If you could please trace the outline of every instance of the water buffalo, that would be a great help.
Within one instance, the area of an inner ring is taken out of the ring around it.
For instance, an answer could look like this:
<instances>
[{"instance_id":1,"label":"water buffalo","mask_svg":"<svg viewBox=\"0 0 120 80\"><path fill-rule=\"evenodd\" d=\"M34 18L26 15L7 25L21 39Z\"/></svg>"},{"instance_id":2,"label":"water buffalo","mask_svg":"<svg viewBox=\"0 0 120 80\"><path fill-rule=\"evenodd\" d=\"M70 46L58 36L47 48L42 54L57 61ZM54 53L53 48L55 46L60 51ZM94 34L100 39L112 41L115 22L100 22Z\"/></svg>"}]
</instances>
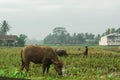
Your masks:
<instances>
[{"instance_id":1,"label":"water buffalo","mask_svg":"<svg viewBox=\"0 0 120 80\"><path fill-rule=\"evenodd\" d=\"M22 62L20 71L22 71L24 68L24 66L27 72L29 71L29 66L30 62L32 62L36 64L42 64L43 74L44 76L45 72L48 73L49 69L51 64L54 64L54 69L55 67L56 72L58 72L58 75L62 75L62 71L63 63L60 61L59 60L56 53L55 52L52 48L45 46L27 46L23 48L22 47L21 54Z\"/></svg>"},{"instance_id":2,"label":"water buffalo","mask_svg":"<svg viewBox=\"0 0 120 80\"><path fill-rule=\"evenodd\" d=\"M62 56L68 56L67 52L65 51L67 50L61 49L55 49L55 53L56 51L57 55Z\"/></svg>"}]
</instances>

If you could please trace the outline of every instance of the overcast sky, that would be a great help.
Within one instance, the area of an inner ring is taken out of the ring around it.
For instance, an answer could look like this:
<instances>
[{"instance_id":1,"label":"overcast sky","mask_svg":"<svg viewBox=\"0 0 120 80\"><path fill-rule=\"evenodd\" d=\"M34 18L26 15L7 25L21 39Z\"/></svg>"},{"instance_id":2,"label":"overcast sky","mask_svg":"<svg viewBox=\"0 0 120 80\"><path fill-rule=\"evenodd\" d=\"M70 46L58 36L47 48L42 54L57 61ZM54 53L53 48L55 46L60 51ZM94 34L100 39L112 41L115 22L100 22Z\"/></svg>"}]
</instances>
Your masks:
<instances>
[{"instance_id":1,"label":"overcast sky","mask_svg":"<svg viewBox=\"0 0 120 80\"><path fill-rule=\"evenodd\" d=\"M9 33L14 35L14 34L18 35L21 34L25 34L29 37L27 38L35 38L39 40L41 40L46 37L49 33L52 33L52 30L56 27L65 27L68 32L72 34L75 32L76 33L84 33L86 32L96 34L102 34L106 29L114 27L115 28L119 28L120 26L120 0L0 0L0 23L4 20L6 20L11 27L12 27Z\"/></svg>"}]
</instances>

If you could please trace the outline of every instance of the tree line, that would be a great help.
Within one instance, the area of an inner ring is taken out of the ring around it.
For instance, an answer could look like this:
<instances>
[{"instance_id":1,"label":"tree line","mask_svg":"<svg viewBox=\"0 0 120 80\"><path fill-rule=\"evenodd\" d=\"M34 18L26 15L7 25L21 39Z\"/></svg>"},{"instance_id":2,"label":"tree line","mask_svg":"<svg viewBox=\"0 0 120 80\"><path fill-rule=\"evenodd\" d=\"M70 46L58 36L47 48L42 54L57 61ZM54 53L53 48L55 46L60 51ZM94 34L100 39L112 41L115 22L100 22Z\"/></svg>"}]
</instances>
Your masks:
<instances>
[{"instance_id":1,"label":"tree line","mask_svg":"<svg viewBox=\"0 0 120 80\"><path fill-rule=\"evenodd\" d=\"M98 44L101 37L112 33L116 33L120 34L120 28L117 29L113 28L108 28L104 33L95 35L96 34L85 32L87 33L75 33L71 34L67 31L65 27L55 27L53 30L53 32L48 34L44 39L43 42L45 44L57 44L61 45L63 44L67 45L68 44L73 45L88 44L96 45ZM0 24L0 36L7 36L9 31L10 31L11 27L10 26L6 20L5 20L1 23ZM17 36L16 41L16 46L23 46L25 45L27 36L24 34L19 34L21 35ZM2 43L4 43L5 46L8 42L5 40L2 41Z\"/></svg>"},{"instance_id":2,"label":"tree line","mask_svg":"<svg viewBox=\"0 0 120 80\"><path fill-rule=\"evenodd\" d=\"M10 36L7 34L9 32L11 27L10 26L6 20L5 20L1 23L0 24L0 37L6 36ZM18 37L16 34L17 39L16 37L15 44L17 46L24 46L25 44L25 39L28 37L24 34L20 34ZM0 41L2 45L3 43L3 46L6 46L10 43L5 39L1 41Z\"/></svg>"},{"instance_id":3,"label":"tree line","mask_svg":"<svg viewBox=\"0 0 120 80\"><path fill-rule=\"evenodd\" d=\"M68 31L67 33L67 30L63 27L57 27L53 29L53 33L51 33L44 38L44 43L47 44L75 44L73 45L87 44L97 45L98 44L101 37L112 33L120 33L120 28L117 29L113 28L109 28L102 34L97 34L97 35L90 33L75 33L71 35Z\"/></svg>"}]
</instances>

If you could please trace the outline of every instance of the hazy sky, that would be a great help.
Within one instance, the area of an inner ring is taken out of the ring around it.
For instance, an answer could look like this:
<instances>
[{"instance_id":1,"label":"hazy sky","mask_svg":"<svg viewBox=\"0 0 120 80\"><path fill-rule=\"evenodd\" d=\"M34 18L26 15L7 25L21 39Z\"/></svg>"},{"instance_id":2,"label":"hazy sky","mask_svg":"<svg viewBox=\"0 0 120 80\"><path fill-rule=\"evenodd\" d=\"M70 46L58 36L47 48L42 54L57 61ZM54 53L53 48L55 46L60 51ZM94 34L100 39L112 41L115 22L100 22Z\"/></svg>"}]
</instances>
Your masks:
<instances>
[{"instance_id":1,"label":"hazy sky","mask_svg":"<svg viewBox=\"0 0 120 80\"><path fill-rule=\"evenodd\" d=\"M83 33L87 32L95 34L102 34L106 29L114 27L115 28L119 28L120 26L120 0L0 0L0 23L4 20L6 20L11 27L12 27L9 33L10 34L16 34L18 35L22 33L22 34L26 34L29 38L35 38L39 40L41 40L47 35L50 33L52 33L52 30L56 27L66 27L66 29L69 33L73 34L74 32L77 33Z\"/></svg>"}]
</instances>

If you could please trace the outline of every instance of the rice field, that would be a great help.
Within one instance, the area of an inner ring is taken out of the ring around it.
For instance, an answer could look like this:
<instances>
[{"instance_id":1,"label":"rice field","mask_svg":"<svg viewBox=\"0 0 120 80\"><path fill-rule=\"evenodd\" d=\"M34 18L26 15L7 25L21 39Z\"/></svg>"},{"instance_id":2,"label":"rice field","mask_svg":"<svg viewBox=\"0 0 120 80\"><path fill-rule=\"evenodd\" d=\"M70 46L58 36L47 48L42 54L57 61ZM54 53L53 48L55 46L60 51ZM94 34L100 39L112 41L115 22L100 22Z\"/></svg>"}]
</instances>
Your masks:
<instances>
[{"instance_id":1,"label":"rice field","mask_svg":"<svg viewBox=\"0 0 120 80\"><path fill-rule=\"evenodd\" d=\"M83 53L85 49L84 46L50 46L54 48L59 48L64 49L67 51L68 55L68 57L59 57L60 60L63 61L64 65L63 69L63 73L64 73L62 77L57 75L56 70L55 72L54 67L55 66L51 65L50 70L48 75L42 76L42 69L40 64L36 64L32 63L30 65L30 69L29 73L26 73L25 69L22 73L19 72L21 63L21 60L20 51L22 47L0 47L0 75L1 77L18 78L24 79L39 80L119 80L120 76L120 47L118 46L89 46L88 56L84 56ZM80 51L77 49L80 48Z\"/></svg>"}]
</instances>

